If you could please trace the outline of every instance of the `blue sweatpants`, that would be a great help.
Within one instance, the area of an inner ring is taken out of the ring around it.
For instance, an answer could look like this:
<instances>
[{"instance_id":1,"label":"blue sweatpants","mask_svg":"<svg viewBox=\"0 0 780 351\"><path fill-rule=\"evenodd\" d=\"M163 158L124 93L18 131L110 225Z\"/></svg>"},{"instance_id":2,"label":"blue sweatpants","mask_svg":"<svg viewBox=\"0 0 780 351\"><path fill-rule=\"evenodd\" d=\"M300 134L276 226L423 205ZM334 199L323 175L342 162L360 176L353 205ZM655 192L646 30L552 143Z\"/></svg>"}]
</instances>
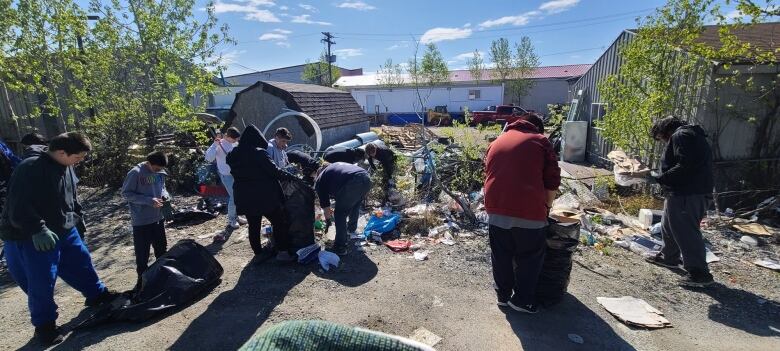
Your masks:
<instances>
[{"instance_id":1,"label":"blue sweatpants","mask_svg":"<svg viewBox=\"0 0 780 351\"><path fill-rule=\"evenodd\" d=\"M80 292L87 299L95 298L106 289L104 283L99 279L92 263L89 251L82 241L77 230L73 229L57 241L55 249L43 252L35 250L32 240L12 241L5 241L5 251L9 272L14 280L27 295L32 324L37 327L54 321L58 318L57 306L54 300L54 286L58 276L69 285Z\"/></svg>"}]
</instances>

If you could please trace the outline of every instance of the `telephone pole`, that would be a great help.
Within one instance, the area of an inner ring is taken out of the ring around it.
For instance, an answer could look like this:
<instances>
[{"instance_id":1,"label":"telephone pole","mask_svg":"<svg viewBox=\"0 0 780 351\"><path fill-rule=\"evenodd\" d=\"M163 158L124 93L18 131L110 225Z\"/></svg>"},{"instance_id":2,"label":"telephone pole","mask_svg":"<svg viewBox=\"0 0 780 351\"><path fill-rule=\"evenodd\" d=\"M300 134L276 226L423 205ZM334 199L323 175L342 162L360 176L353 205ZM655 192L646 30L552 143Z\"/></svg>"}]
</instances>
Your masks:
<instances>
[{"instance_id":1,"label":"telephone pole","mask_svg":"<svg viewBox=\"0 0 780 351\"><path fill-rule=\"evenodd\" d=\"M332 67L331 63L332 59L331 52L331 45L337 44L331 40L335 37L333 37L330 32L320 32L326 37L320 41L327 44L327 59L326 61L328 65L329 82L329 86L333 86L332 75Z\"/></svg>"}]
</instances>

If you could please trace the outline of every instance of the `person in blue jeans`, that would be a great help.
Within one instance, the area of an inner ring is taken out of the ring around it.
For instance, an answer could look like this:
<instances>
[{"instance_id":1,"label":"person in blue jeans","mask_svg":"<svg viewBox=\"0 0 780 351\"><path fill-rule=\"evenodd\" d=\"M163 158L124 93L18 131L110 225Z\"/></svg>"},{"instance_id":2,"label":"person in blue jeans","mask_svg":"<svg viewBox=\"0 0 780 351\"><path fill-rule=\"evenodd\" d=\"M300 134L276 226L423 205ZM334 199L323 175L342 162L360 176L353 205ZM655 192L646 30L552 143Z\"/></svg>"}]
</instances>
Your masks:
<instances>
[{"instance_id":1,"label":"person in blue jeans","mask_svg":"<svg viewBox=\"0 0 780 351\"><path fill-rule=\"evenodd\" d=\"M229 127L223 137L219 134L215 137L214 142L207 150L205 154L205 160L211 162L216 162L219 175L222 183L228 193L228 227L234 229L238 229L240 225L248 223L245 218L237 216L233 190L234 178L231 173L230 167L226 162L226 157L238 144L241 134L238 129L234 127ZM225 236L223 232L214 236L214 241L219 242L225 241Z\"/></svg>"},{"instance_id":2,"label":"person in blue jeans","mask_svg":"<svg viewBox=\"0 0 780 351\"><path fill-rule=\"evenodd\" d=\"M85 305L94 306L111 301L116 295L107 289L104 283L98 278L88 250L81 239L76 226L82 216L82 209L77 198L77 180L72 166L82 161L92 147L86 136L72 132L59 135L52 139L45 153L25 159L14 171L10 179L7 206L0 217L0 236L3 240L9 273L22 290L27 294L29 308L36 338L47 346L63 341L62 331L56 326L57 306L54 300L54 286L58 277L77 290L86 298Z\"/></svg>"},{"instance_id":3,"label":"person in blue jeans","mask_svg":"<svg viewBox=\"0 0 780 351\"><path fill-rule=\"evenodd\" d=\"M371 189L371 180L366 170L353 164L341 162L330 164L324 164L315 182L315 190L319 198L321 206L325 213L325 218L329 220L334 218L336 230L336 237L332 249L336 254L343 256L349 254L348 234L356 232L361 203ZM331 208L330 196L335 199L335 209Z\"/></svg>"}]
</instances>

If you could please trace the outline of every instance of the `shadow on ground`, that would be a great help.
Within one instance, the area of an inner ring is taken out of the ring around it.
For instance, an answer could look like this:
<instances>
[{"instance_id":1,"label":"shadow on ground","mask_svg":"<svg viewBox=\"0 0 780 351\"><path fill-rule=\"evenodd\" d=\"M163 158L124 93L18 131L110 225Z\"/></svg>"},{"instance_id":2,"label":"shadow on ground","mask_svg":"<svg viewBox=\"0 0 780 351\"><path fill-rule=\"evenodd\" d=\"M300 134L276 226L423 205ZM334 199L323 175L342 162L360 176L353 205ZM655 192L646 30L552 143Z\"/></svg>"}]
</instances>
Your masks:
<instances>
[{"instance_id":1,"label":"shadow on ground","mask_svg":"<svg viewBox=\"0 0 780 351\"><path fill-rule=\"evenodd\" d=\"M708 316L711 320L729 327L741 330L757 336L780 336L780 303L773 301L769 301L750 292L739 289L733 289L719 283L717 283L707 289L689 289L709 296L718 302L709 307Z\"/></svg>"},{"instance_id":2,"label":"shadow on ground","mask_svg":"<svg viewBox=\"0 0 780 351\"><path fill-rule=\"evenodd\" d=\"M567 294L560 303L549 308L541 309L539 313L532 315L519 313L507 308L503 308L507 319L522 345L522 349L530 351L545 350L637 350L620 337L609 324L572 295ZM583 344L578 344L571 341L568 337L569 333L579 335L583 340Z\"/></svg>"}]
</instances>

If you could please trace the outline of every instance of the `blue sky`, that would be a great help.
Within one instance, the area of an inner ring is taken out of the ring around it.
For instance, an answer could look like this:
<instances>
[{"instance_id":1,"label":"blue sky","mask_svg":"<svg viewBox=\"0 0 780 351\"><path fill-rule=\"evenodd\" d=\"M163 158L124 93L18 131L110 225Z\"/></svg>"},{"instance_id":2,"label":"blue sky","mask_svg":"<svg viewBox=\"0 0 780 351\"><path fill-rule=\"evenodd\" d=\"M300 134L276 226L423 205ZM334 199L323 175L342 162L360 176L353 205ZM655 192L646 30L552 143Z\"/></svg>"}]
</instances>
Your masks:
<instances>
[{"instance_id":1,"label":"blue sky","mask_svg":"<svg viewBox=\"0 0 780 351\"><path fill-rule=\"evenodd\" d=\"M214 0L215 11L221 23L228 23L232 36L238 41L238 45L226 45L219 48L227 66L225 76L294 65L317 59L324 48L321 32L328 31L336 36L334 52L338 57L337 65L347 68L363 68L364 72L374 72L389 58L398 63L407 61L414 53L414 40L436 43L451 69L466 68L465 61L475 49L482 52L485 62L489 63L488 52L491 40L504 36L514 43L526 34L531 38L542 65L593 63L624 28L635 27L635 17L650 14L653 8L663 5L664 0L573 0L495 1L397 0L393 1L365 0L298 1L294 0ZM200 1L201 9L208 1ZM200 9L195 15L204 16Z\"/></svg>"}]
</instances>

